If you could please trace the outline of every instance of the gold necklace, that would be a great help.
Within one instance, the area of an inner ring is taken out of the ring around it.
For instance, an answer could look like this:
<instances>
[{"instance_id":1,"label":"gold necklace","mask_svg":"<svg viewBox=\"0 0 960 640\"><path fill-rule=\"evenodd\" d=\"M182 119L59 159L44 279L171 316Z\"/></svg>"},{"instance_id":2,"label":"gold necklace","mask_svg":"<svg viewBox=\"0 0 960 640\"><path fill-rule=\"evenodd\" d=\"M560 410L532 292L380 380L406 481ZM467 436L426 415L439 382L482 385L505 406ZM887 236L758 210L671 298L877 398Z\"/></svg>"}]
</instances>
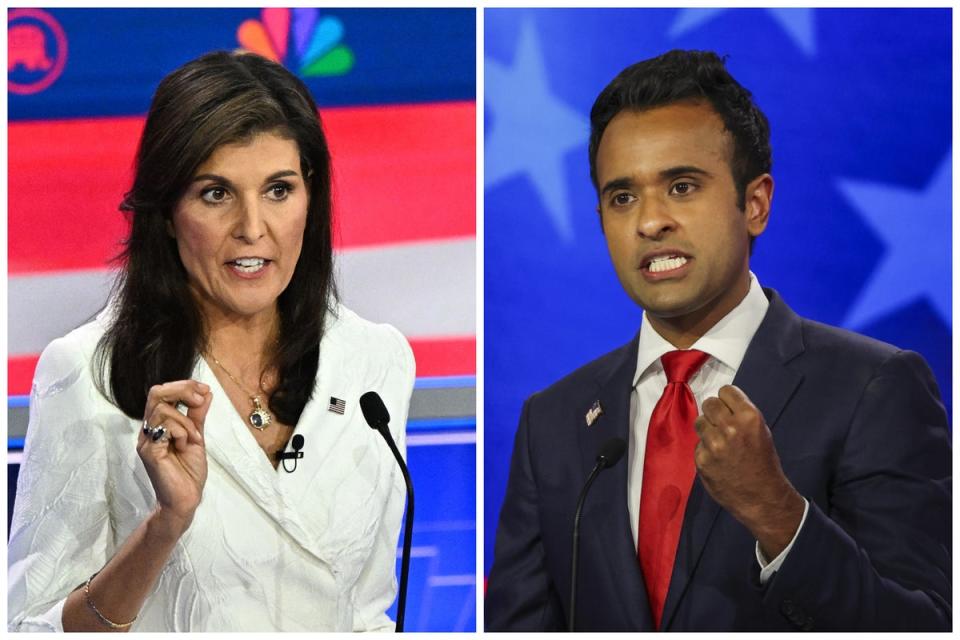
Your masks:
<instances>
[{"instance_id":1,"label":"gold necklace","mask_svg":"<svg viewBox=\"0 0 960 640\"><path fill-rule=\"evenodd\" d=\"M267 410L262 407L259 395L250 393L224 366L212 353L210 355L213 360L240 389L249 396L254 406L254 410L249 414L248 419L249 423L257 430L264 430L272 421L272 416Z\"/></svg>"}]
</instances>

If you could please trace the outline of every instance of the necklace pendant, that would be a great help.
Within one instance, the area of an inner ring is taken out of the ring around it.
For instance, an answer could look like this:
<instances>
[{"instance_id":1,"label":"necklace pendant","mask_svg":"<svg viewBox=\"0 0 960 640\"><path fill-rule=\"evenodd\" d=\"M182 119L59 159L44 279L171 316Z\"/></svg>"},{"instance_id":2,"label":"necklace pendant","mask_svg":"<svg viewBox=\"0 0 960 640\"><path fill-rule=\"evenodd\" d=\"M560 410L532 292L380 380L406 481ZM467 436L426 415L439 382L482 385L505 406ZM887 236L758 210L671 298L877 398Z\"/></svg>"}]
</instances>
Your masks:
<instances>
[{"instance_id":1,"label":"necklace pendant","mask_svg":"<svg viewBox=\"0 0 960 640\"><path fill-rule=\"evenodd\" d=\"M272 421L272 415L262 407L259 396L253 396L251 399L255 407L248 417L250 423L256 430L264 430Z\"/></svg>"}]
</instances>

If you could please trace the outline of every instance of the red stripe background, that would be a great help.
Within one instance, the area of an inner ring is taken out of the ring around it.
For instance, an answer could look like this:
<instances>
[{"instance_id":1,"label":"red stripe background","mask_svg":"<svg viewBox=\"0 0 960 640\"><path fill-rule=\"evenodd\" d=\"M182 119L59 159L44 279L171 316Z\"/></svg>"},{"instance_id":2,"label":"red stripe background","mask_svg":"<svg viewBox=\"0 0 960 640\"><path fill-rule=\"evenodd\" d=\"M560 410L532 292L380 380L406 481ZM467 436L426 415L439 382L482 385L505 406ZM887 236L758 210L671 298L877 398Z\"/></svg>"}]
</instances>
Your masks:
<instances>
[{"instance_id":1,"label":"red stripe background","mask_svg":"<svg viewBox=\"0 0 960 640\"><path fill-rule=\"evenodd\" d=\"M475 236L475 105L472 101L429 104L325 109L321 112L333 156L336 223L336 241L338 248L471 236ZM110 257L118 253L127 225L117 206L131 183L133 158L144 119L131 117L76 120L11 123L8 128L9 274L102 268Z\"/></svg>"},{"instance_id":2,"label":"red stripe background","mask_svg":"<svg viewBox=\"0 0 960 640\"><path fill-rule=\"evenodd\" d=\"M335 243L339 249L475 236L475 102L440 103L323 109L321 115L331 148L334 169ZM136 146L143 124L142 116L9 123L8 130L8 267L10 275L104 268L120 250L127 225L117 206L131 183ZM440 336L410 340L418 362L418 376L466 375L476 373L474 336ZM8 359L8 393L28 394L38 354L20 355Z\"/></svg>"}]
</instances>

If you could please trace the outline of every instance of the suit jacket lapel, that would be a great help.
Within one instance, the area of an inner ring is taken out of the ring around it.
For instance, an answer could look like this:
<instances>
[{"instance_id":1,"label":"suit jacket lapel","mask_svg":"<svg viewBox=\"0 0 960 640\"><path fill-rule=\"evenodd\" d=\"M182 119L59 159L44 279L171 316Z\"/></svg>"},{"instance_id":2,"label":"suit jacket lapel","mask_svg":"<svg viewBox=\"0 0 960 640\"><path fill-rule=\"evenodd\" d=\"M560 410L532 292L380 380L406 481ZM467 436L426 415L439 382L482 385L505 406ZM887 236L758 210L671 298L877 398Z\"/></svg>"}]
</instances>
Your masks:
<instances>
[{"instance_id":1,"label":"suit jacket lapel","mask_svg":"<svg viewBox=\"0 0 960 640\"><path fill-rule=\"evenodd\" d=\"M258 504L271 513L278 511L280 498L276 482L276 474L257 442L248 431L248 427L236 410L214 374L203 359L199 359L194 371L194 378L209 385L214 395L205 423L204 436L208 458L226 470L230 475Z\"/></svg>"},{"instance_id":2,"label":"suit jacket lapel","mask_svg":"<svg viewBox=\"0 0 960 640\"><path fill-rule=\"evenodd\" d=\"M743 390L762 413L769 427L773 429L784 407L799 385L803 376L784 365L804 351L800 319L782 300L776 292L770 289L764 289L770 299L770 306L763 322L752 340L734 380L734 384Z\"/></svg>"},{"instance_id":3,"label":"suit jacket lapel","mask_svg":"<svg viewBox=\"0 0 960 640\"><path fill-rule=\"evenodd\" d=\"M623 459L613 467L602 472L596 479L584 506L585 513L590 503L600 499L607 501L606 507L592 512L590 524L586 520L581 523L581 555L589 537L603 550L601 561L605 563L608 573L619 581L614 595L622 600L614 606L631 620L634 628L651 628L652 622L647 604L647 596L639 564L628 560L636 557L627 508L627 477L628 461L626 453ZM633 340L622 348L607 370L598 376L596 397L576 409L583 476L584 480L596 464L596 456L603 444L615 436L629 443L630 397L637 359L639 333ZM599 401L603 413L588 427L585 417L595 401ZM585 531L585 526L589 526L589 535Z\"/></svg>"},{"instance_id":4,"label":"suit jacket lapel","mask_svg":"<svg viewBox=\"0 0 960 640\"><path fill-rule=\"evenodd\" d=\"M317 536L304 525L298 505L292 502L281 485L278 470L274 469L255 439L248 431L246 424L233 406L218 380L205 361L201 357L194 370L194 378L211 386L214 396L206 421L204 432L208 461L221 467L249 496L252 500L306 550L322 560L332 561L332 557L321 549L316 540ZM307 416L316 403L312 398L304 408L303 416Z\"/></svg>"},{"instance_id":5,"label":"suit jacket lapel","mask_svg":"<svg viewBox=\"0 0 960 640\"><path fill-rule=\"evenodd\" d=\"M750 343L732 384L742 390L760 410L771 430L775 428L777 419L802 380L802 375L784 365L804 351L800 319L782 300L773 289L764 289L770 304L764 319ZM696 477L689 497L670 586L665 603L661 627L667 630L683 597L701 558L714 524L721 508L705 490L700 480Z\"/></svg>"}]
</instances>

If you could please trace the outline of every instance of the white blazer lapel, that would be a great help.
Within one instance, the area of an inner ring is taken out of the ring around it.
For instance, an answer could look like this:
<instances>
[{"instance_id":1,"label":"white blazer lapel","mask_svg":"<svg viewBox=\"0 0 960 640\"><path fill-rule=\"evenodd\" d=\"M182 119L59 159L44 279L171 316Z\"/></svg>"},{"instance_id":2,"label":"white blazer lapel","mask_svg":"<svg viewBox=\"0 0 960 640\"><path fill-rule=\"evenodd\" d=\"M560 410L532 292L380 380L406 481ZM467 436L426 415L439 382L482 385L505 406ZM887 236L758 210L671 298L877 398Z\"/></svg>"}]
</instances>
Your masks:
<instances>
[{"instance_id":1,"label":"white blazer lapel","mask_svg":"<svg viewBox=\"0 0 960 640\"><path fill-rule=\"evenodd\" d=\"M209 464L219 465L263 510L279 521L283 510L275 471L229 399L216 377L204 360L200 359L194 371L194 378L209 385L213 394L213 398L205 423L204 434Z\"/></svg>"}]
</instances>

